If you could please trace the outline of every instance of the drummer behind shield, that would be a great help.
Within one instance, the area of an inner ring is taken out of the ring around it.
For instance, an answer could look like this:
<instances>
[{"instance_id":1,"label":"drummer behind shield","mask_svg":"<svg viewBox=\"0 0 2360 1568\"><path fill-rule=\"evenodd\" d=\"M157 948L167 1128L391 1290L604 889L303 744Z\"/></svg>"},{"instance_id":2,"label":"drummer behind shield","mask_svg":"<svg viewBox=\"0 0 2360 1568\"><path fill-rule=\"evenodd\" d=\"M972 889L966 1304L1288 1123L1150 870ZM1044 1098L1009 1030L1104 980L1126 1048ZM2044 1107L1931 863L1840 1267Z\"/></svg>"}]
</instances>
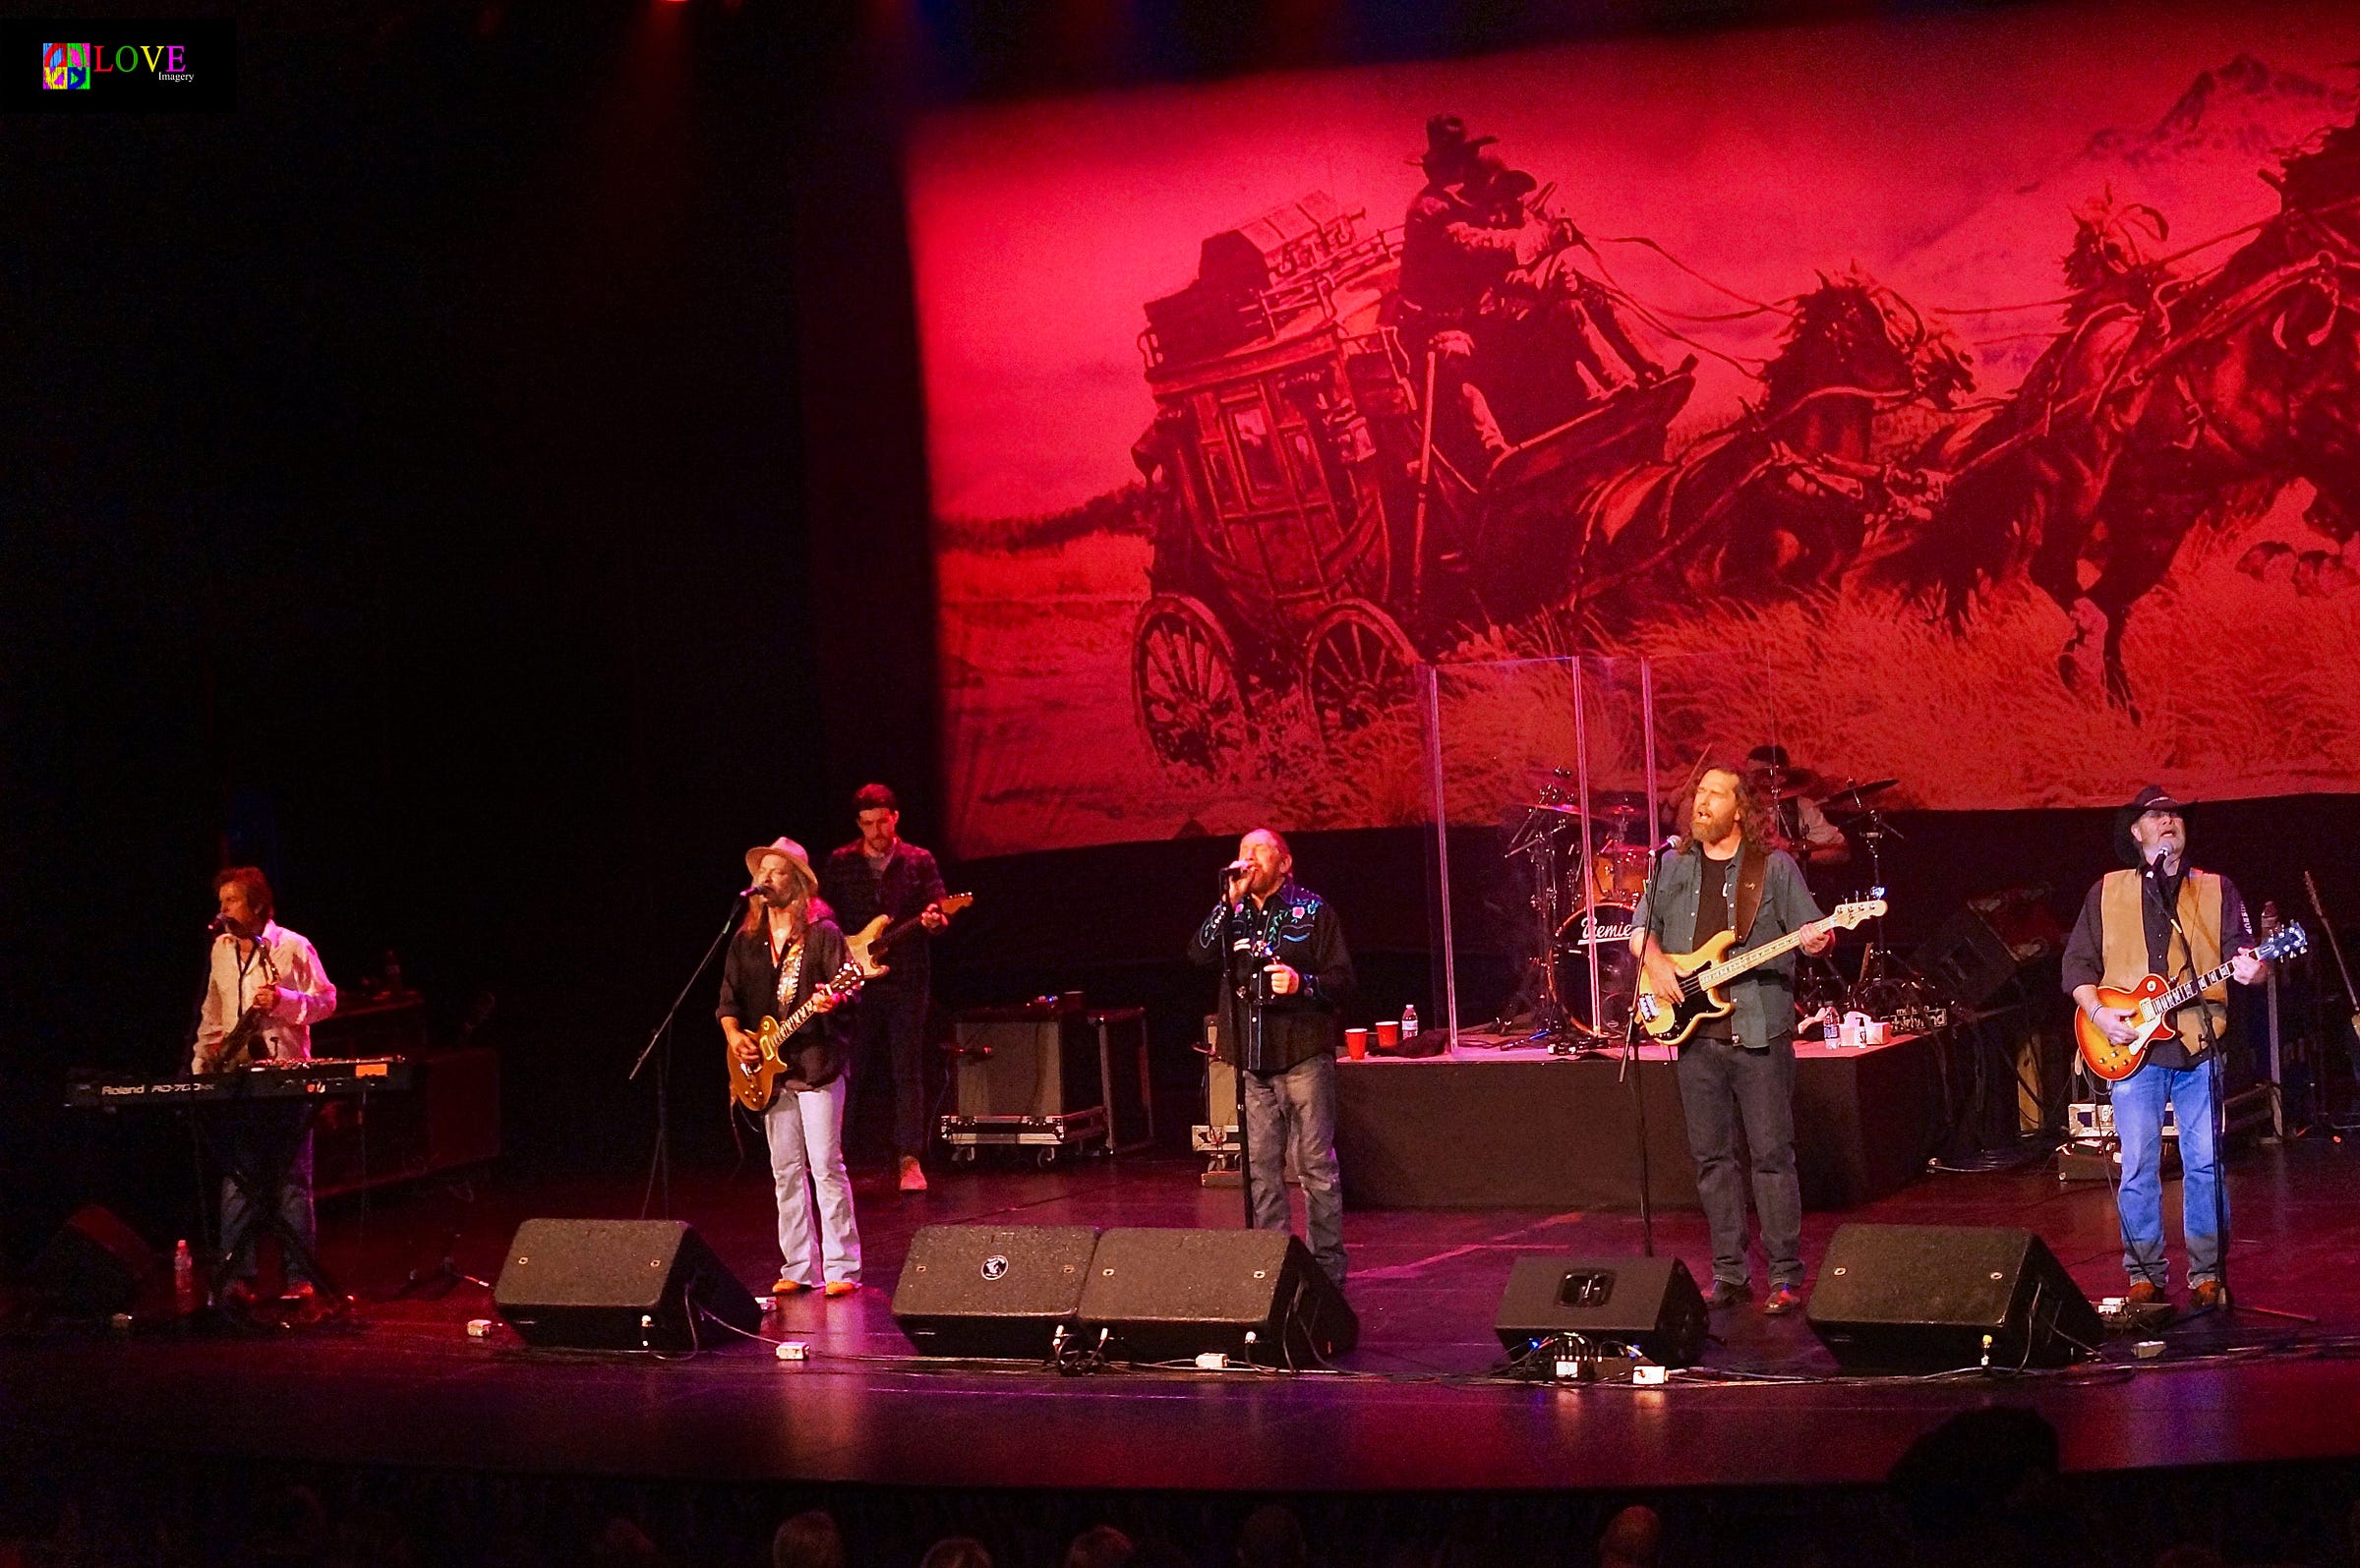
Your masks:
<instances>
[{"instance_id":1,"label":"drummer behind shield","mask_svg":"<svg viewBox=\"0 0 2360 1568\"><path fill-rule=\"evenodd\" d=\"M1773 744L1756 747L1747 756L1748 783L1768 809L1772 844L1789 852L1807 867L1837 866L1851 860L1851 847L1845 835L1826 816L1818 791L1825 787L1822 778L1810 769L1794 767L1784 746Z\"/></svg>"}]
</instances>

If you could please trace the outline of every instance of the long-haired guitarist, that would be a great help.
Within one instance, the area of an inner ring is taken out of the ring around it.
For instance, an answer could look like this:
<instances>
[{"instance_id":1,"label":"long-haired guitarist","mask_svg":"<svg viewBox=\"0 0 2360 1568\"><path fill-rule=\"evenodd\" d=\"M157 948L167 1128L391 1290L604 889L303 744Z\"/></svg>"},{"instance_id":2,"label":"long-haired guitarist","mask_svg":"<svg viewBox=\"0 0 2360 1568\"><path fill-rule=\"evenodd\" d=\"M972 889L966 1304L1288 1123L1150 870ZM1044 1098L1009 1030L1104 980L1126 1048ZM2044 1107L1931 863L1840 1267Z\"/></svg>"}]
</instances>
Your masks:
<instances>
[{"instance_id":1,"label":"long-haired guitarist","mask_svg":"<svg viewBox=\"0 0 2360 1568\"><path fill-rule=\"evenodd\" d=\"M2116 1047L2132 1046L2138 1034L2136 1015L2100 994L2134 992L2150 973L2172 983L2214 969L2226 958L2236 983L2257 985L2268 967L2253 952L2254 933L2243 899L2229 879L2186 865L2186 804L2151 784L2116 813L2115 849L2126 869L2106 873L2087 897L2062 959L2062 984L2097 1030ZM2193 1305L2208 1309L2226 1300L2220 1276L2228 1208L2214 1151L2214 1067L2226 1011L2223 985L2177 1011L2148 1044L2142 1065L2112 1085L2112 1101L2122 1168L2118 1201L2131 1307L2154 1307L2163 1303L2168 1285L2161 1209L2161 1117L2168 1102L2176 1119L2183 1175L2183 1221Z\"/></svg>"},{"instance_id":2,"label":"long-haired guitarist","mask_svg":"<svg viewBox=\"0 0 2360 1568\"><path fill-rule=\"evenodd\" d=\"M781 1050L789 1066L763 1118L774 1179L782 1263L774 1294L785 1295L823 1287L830 1297L850 1295L859 1284L861 1262L851 1182L842 1150L850 1018L822 988L847 962L847 947L838 926L809 908L818 885L803 847L790 839L747 849L744 860L756 890L726 957L718 1016L734 1059L750 1066L762 1058L755 1031L765 1017L783 1018L815 997L819 1011ZM816 1205L820 1265L814 1270L812 1225Z\"/></svg>"},{"instance_id":3,"label":"long-haired guitarist","mask_svg":"<svg viewBox=\"0 0 2360 1568\"><path fill-rule=\"evenodd\" d=\"M218 908L191 1070L203 1075L259 1061L302 1061L310 1059L311 1023L335 1012L338 996L310 941L276 922L273 894L264 872L253 866L222 869L211 882ZM283 1225L311 1250L316 1249L312 1133L304 1107L246 1106L224 1154L251 1173L285 1166L276 1200ZM258 1228L245 1224L245 1198L236 1180L224 1177L221 1195L221 1236L238 1242L221 1305L234 1312L254 1309ZM290 1252L286 1259L287 1283L298 1316L309 1317L319 1309L317 1283L304 1275L308 1264Z\"/></svg>"},{"instance_id":4,"label":"long-haired guitarist","mask_svg":"<svg viewBox=\"0 0 2360 1568\"><path fill-rule=\"evenodd\" d=\"M1743 1129L1769 1288L1761 1309L1776 1316L1800 1306L1800 1200L1794 1139L1793 955L1789 952L1727 982L1728 1012L1699 1021L1680 1049L1677 1070L1699 1191L1715 1249L1710 1304L1722 1307L1750 1299L1746 1224L1746 1177L1737 1153L1737 1131ZM1716 766L1701 773L1691 798L1686 836L1661 861L1635 912L1645 984L1663 1003L1676 1003L1682 995L1682 973L1674 958L1693 953L1724 929L1736 932L1736 954L1799 932L1821 916L1792 856L1769 846L1766 812L1742 774ZM1800 943L1804 952L1821 953L1834 941L1830 930Z\"/></svg>"}]
</instances>

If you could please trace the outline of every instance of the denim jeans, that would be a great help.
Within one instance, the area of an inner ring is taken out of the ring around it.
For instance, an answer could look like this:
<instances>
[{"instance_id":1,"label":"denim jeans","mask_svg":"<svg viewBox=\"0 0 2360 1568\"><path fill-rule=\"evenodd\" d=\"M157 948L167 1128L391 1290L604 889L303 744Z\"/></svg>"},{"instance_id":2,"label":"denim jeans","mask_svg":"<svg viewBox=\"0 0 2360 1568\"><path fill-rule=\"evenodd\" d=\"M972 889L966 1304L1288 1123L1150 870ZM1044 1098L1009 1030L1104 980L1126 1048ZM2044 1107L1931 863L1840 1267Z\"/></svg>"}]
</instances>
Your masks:
<instances>
[{"instance_id":1,"label":"denim jeans","mask_svg":"<svg viewBox=\"0 0 2360 1568\"><path fill-rule=\"evenodd\" d=\"M240 1171L249 1175L279 1157L287 1160L284 1184L275 1195L281 1222L300 1240L307 1250L317 1252L317 1238L313 1189L312 1107L263 1104L241 1107L231 1114L244 1118L230 1138L224 1152ZM228 1272L234 1277L251 1281L258 1273L257 1242L272 1228L258 1216L253 1230L240 1239L239 1228L246 1222L248 1203L235 1181L224 1175L221 1192L221 1239L223 1248L236 1248ZM283 1257L283 1271L289 1285L308 1278L311 1269L288 1250Z\"/></svg>"},{"instance_id":2,"label":"denim jeans","mask_svg":"<svg viewBox=\"0 0 2360 1568\"><path fill-rule=\"evenodd\" d=\"M896 1155L920 1156L927 1148L929 1129L925 1126L924 1030L929 999L924 986L905 984L892 987L871 987L862 995L854 1014L856 1071L888 1081L892 1106L892 1135Z\"/></svg>"},{"instance_id":3,"label":"denim jeans","mask_svg":"<svg viewBox=\"0 0 2360 1568\"><path fill-rule=\"evenodd\" d=\"M2111 1096L2123 1163L2118 1198L2126 1272L2134 1282L2149 1281L2160 1288L2167 1284L2161 1202L2161 1119L2168 1101L2177 1123L2183 1180L2182 1204L2190 1286L2217 1278L2227 1216L2227 1194L2219 1180L2214 1145L2212 1063L2207 1062L2186 1070L2149 1064L2113 1086Z\"/></svg>"},{"instance_id":4,"label":"denim jeans","mask_svg":"<svg viewBox=\"0 0 2360 1568\"><path fill-rule=\"evenodd\" d=\"M1310 1250L1322 1270L1340 1287L1346 1278L1347 1262L1342 1241L1340 1178L1334 1147L1336 1111L1335 1059L1324 1051L1281 1073L1241 1073L1255 1227L1285 1232L1290 1224L1286 1169L1289 1142L1304 1193Z\"/></svg>"},{"instance_id":5,"label":"denim jeans","mask_svg":"<svg viewBox=\"0 0 2360 1568\"><path fill-rule=\"evenodd\" d=\"M849 1080L841 1074L823 1088L797 1091L782 1087L764 1119L774 1180L783 1278L808 1287L821 1282L812 1277L812 1212L816 1195L824 1281L859 1281L860 1248L854 1211L852 1187L842 1151L842 1127Z\"/></svg>"},{"instance_id":6,"label":"denim jeans","mask_svg":"<svg viewBox=\"0 0 2360 1568\"><path fill-rule=\"evenodd\" d=\"M1791 1038L1778 1038L1765 1049L1744 1049L1728 1040L1691 1040L1680 1048L1677 1074L1701 1201L1711 1233L1714 1279L1734 1285L1747 1284L1746 1175L1748 1170L1772 1288L1801 1283L1800 1188L1795 1157L1793 1104L1796 1062ZM1738 1156L1737 1135L1741 1124L1748 1155L1744 1170Z\"/></svg>"}]
</instances>

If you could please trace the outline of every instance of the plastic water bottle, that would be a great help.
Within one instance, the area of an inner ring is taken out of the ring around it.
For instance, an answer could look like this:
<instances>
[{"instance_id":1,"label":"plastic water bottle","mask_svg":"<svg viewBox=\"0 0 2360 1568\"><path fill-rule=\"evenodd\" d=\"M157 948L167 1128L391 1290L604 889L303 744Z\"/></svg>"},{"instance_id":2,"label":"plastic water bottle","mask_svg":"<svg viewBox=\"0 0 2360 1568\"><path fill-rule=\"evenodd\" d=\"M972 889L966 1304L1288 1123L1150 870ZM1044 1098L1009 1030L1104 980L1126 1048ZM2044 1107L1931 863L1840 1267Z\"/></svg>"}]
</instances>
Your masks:
<instances>
[{"instance_id":1,"label":"plastic water bottle","mask_svg":"<svg viewBox=\"0 0 2360 1568\"><path fill-rule=\"evenodd\" d=\"M181 1239L176 1246L173 1260L174 1305L176 1314L183 1317L191 1315L197 1310L195 1268L192 1250L187 1239Z\"/></svg>"},{"instance_id":2,"label":"plastic water bottle","mask_svg":"<svg viewBox=\"0 0 2360 1568\"><path fill-rule=\"evenodd\" d=\"M1823 1013L1822 1033L1823 1044L1830 1049L1838 1047L1841 1042L1840 1018L1836 1010L1832 1006Z\"/></svg>"},{"instance_id":3,"label":"plastic water bottle","mask_svg":"<svg viewBox=\"0 0 2360 1568\"><path fill-rule=\"evenodd\" d=\"M1419 1030L1419 1019L1413 1005L1405 1005L1400 1016L1400 1035L1405 1040L1416 1035Z\"/></svg>"}]
</instances>

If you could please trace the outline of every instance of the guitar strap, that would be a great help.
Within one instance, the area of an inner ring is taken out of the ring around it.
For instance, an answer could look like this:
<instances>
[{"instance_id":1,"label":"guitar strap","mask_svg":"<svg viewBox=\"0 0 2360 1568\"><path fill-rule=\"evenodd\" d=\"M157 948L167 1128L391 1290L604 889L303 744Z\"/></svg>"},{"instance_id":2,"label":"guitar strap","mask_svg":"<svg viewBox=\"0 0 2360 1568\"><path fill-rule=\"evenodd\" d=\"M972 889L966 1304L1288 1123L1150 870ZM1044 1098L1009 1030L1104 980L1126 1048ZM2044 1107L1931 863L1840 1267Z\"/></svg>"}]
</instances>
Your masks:
<instances>
[{"instance_id":1,"label":"guitar strap","mask_svg":"<svg viewBox=\"0 0 2360 1568\"><path fill-rule=\"evenodd\" d=\"M779 1016L783 1017L790 1009L790 999L794 997L799 982L805 948L805 941L798 937L791 946L781 966L776 993L776 1004Z\"/></svg>"},{"instance_id":2,"label":"guitar strap","mask_svg":"<svg viewBox=\"0 0 2360 1568\"><path fill-rule=\"evenodd\" d=\"M1740 850L1735 899L1732 905L1732 923L1738 937L1737 947L1744 947L1759 908L1769 861L1767 853L1745 844Z\"/></svg>"}]
</instances>

